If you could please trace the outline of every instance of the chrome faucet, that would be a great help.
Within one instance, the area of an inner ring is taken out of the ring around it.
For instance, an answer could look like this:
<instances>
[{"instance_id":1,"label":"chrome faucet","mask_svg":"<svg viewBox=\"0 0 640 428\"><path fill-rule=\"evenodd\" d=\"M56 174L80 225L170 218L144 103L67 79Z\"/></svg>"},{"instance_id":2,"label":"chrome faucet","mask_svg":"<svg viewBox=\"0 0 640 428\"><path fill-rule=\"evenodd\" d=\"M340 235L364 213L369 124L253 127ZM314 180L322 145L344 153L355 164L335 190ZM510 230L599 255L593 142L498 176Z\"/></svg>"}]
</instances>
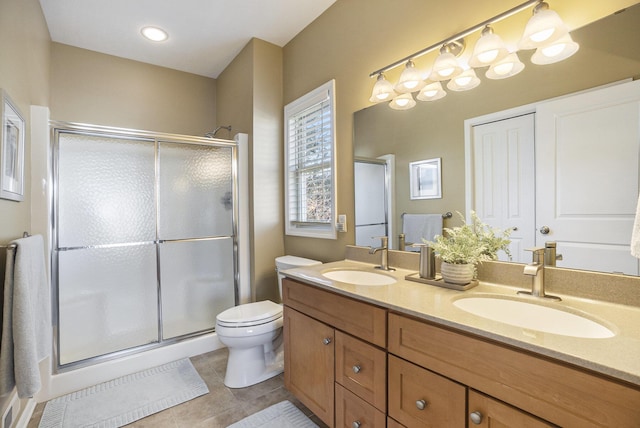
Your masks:
<instances>
[{"instance_id":1,"label":"chrome faucet","mask_svg":"<svg viewBox=\"0 0 640 428\"><path fill-rule=\"evenodd\" d=\"M531 276L532 278L532 291L518 291L518 294L531 296L539 298L544 298L558 301L562 298L555 296L545 294L544 271L545 251L545 247L535 247L537 248L527 249L527 251L532 251L532 263L528 264L524 267L524 275Z\"/></svg>"},{"instance_id":2,"label":"chrome faucet","mask_svg":"<svg viewBox=\"0 0 640 428\"><path fill-rule=\"evenodd\" d=\"M375 266L376 269L382 269L380 270L391 271L396 269L389 267L388 262L388 238L389 237L385 236L376 237L382 241L380 247L370 247L369 254L374 254L380 250L381 256L381 261L379 266Z\"/></svg>"}]
</instances>

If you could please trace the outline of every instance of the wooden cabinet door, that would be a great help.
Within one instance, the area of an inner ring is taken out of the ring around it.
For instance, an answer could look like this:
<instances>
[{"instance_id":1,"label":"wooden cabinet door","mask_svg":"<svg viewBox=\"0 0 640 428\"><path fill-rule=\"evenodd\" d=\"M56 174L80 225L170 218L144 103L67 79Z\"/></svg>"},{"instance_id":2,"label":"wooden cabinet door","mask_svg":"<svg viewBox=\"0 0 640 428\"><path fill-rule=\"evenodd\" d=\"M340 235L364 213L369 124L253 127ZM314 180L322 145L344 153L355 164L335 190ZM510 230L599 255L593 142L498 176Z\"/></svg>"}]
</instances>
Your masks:
<instances>
[{"instance_id":1,"label":"wooden cabinet door","mask_svg":"<svg viewBox=\"0 0 640 428\"><path fill-rule=\"evenodd\" d=\"M488 428L506 428L510 427L529 428L546 428L555 426L535 417L516 408L508 405L483 394L470 389L469 396L469 427Z\"/></svg>"},{"instance_id":2,"label":"wooden cabinet door","mask_svg":"<svg viewBox=\"0 0 640 428\"><path fill-rule=\"evenodd\" d=\"M466 387L425 369L389 354L388 369L388 400L389 416L409 428L466 428Z\"/></svg>"},{"instance_id":3,"label":"wooden cabinet door","mask_svg":"<svg viewBox=\"0 0 640 428\"><path fill-rule=\"evenodd\" d=\"M334 330L329 326L285 306L284 311L284 338L285 368L284 377L285 387L290 391L319 418L329 426L333 426L334 422Z\"/></svg>"}]
</instances>

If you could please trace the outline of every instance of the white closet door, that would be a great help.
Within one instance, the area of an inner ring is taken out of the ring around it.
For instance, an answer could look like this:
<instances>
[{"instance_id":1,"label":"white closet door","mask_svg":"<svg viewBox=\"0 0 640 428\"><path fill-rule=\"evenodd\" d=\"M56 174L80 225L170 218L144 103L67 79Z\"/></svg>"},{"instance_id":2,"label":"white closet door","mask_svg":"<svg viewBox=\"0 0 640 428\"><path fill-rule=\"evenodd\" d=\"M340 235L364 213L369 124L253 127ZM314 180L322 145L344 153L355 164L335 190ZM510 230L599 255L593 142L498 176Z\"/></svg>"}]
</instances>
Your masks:
<instances>
[{"instance_id":1,"label":"white closet door","mask_svg":"<svg viewBox=\"0 0 640 428\"><path fill-rule=\"evenodd\" d=\"M556 241L564 260L557 265L592 270L638 274L638 260L630 256L629 247L638 194L638 170L640 139L640 80L581 94L542 104L538 107L536 131L537 237L538 245L544 245L544 241Z\"/></svg>"},{"instance_id":2,"label":"white closet door","mask_svg":"<svg viewBox=\"0 0 640 428\"><path fill-rule=\"evenodd\" d=\"M483 221L493 227L503 229L512 228L510 251L514 262L528 262L532 257L523 250L533 247L535 243L534 156L534 113L521 116L474 126L472 145L473 155L475 212ZM499 259L506 260L503 253Z\"/></svg>"}]
</instances>

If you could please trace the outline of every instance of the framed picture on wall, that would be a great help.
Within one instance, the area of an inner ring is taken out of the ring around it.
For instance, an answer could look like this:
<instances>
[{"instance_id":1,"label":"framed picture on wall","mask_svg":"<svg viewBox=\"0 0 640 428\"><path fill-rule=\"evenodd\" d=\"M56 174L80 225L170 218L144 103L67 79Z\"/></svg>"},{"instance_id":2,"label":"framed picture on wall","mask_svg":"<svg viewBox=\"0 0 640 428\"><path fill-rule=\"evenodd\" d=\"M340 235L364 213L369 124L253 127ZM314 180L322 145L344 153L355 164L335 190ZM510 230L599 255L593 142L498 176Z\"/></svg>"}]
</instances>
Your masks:
<instances>
[{"instance_id":1,"label":"framed picture on wall","mask_svg":"<svg viewBox=\"0 0 640 428\"><path fill-rule=\"evenodd\" d=\"M441 181L441 158L431 159L413 162L409 163L410 175L410 199L433 199L442 198Z\"/></svg>"},{"instance_id":2,"label":"framed picture on wall","mask_svg":"<svg viewBox=\"0 0 640 428\"><path fill-rule=\"evenodd\" d=\"M2 129L0 137L0 198L23 202L24 196L25 128L25 121L19 110L5 90L0 90L1 98L1 102L0 106L2 119Z\"/></svg>"}]
</instances>

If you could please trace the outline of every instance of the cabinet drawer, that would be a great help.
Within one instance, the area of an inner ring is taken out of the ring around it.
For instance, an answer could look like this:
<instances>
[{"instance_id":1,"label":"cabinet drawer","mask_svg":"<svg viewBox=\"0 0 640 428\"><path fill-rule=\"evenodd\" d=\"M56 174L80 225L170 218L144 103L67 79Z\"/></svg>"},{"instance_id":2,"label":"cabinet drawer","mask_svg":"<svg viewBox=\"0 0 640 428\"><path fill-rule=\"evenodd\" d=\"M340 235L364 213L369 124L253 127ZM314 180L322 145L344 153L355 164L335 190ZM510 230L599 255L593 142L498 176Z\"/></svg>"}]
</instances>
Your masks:
<instances>
[{"instance_id":1,"label":"cabinet drawer","mask_svg":"<svg viewBox=\"0 0 640 428\"><path fill-rule=\"evenodd\" d=\"M321 321L325 322L338 329L344 331L380 347L386 347L386 310L375 306L295 281L285 278L283 282L282 298L284 304Z\"/></svg>"},{"instance_id":2,"label":"cabinet drawer","mask_svg":"<svg viewBox=\"0 0 640 428\"><path fill-rule=\"evenodd\" d=\"M336 415L336 419L335 428L351 428L355 427L364 428L385 428L386 422L386 418L385 414L338 384L335 385Z\"/></svg>"},{"instance_id":3,"label":"cabinet drawer","mask_svg":"<svg viewBox=\"0 0 640 428\"><path fill-rule=\"evenodd\" d=\"M470 420L469 427L487 428L494 427L544 428L552 428L556 426L547 423L535 417L485 395L472 390L469 390L469 416Z\"/></svg>"},{"instance_id":4,"label":"cabinet drawer","mask_svg":"<svg viewBox=\"0 0 640 428\"><path fill-rule=\"evenodd\" d=\"M380 410L386 413L386 353L373 346L339 331L335 331L336 351L335 380L341 385Z\"/></svg>"},{"instance_id":5,"label":"cabinet drawer","mask_svg":"<svg viewBox=\"0 0 640 428\"><path fill-rule=\"evenodd\" d=\"M640 420L640 390L556 361L478 337L446 329L427 322L396 314L389 314L389 351L466 385L551 422L563 426L593 427L597 426L618 427L637 427Z\"/></svg>"},{"instance_id":6,"label":"cabinet drawer","mask_svg":"<svg viewBox=\"0 0 640 428\"><path fill-rule=\"evenodd\" d=\"M389 394L389 415L393 418L409 428L418 427L435 427L465 428L466 420L466 387L420 367L389 354Z\"/></svg>"}]
</instances>

